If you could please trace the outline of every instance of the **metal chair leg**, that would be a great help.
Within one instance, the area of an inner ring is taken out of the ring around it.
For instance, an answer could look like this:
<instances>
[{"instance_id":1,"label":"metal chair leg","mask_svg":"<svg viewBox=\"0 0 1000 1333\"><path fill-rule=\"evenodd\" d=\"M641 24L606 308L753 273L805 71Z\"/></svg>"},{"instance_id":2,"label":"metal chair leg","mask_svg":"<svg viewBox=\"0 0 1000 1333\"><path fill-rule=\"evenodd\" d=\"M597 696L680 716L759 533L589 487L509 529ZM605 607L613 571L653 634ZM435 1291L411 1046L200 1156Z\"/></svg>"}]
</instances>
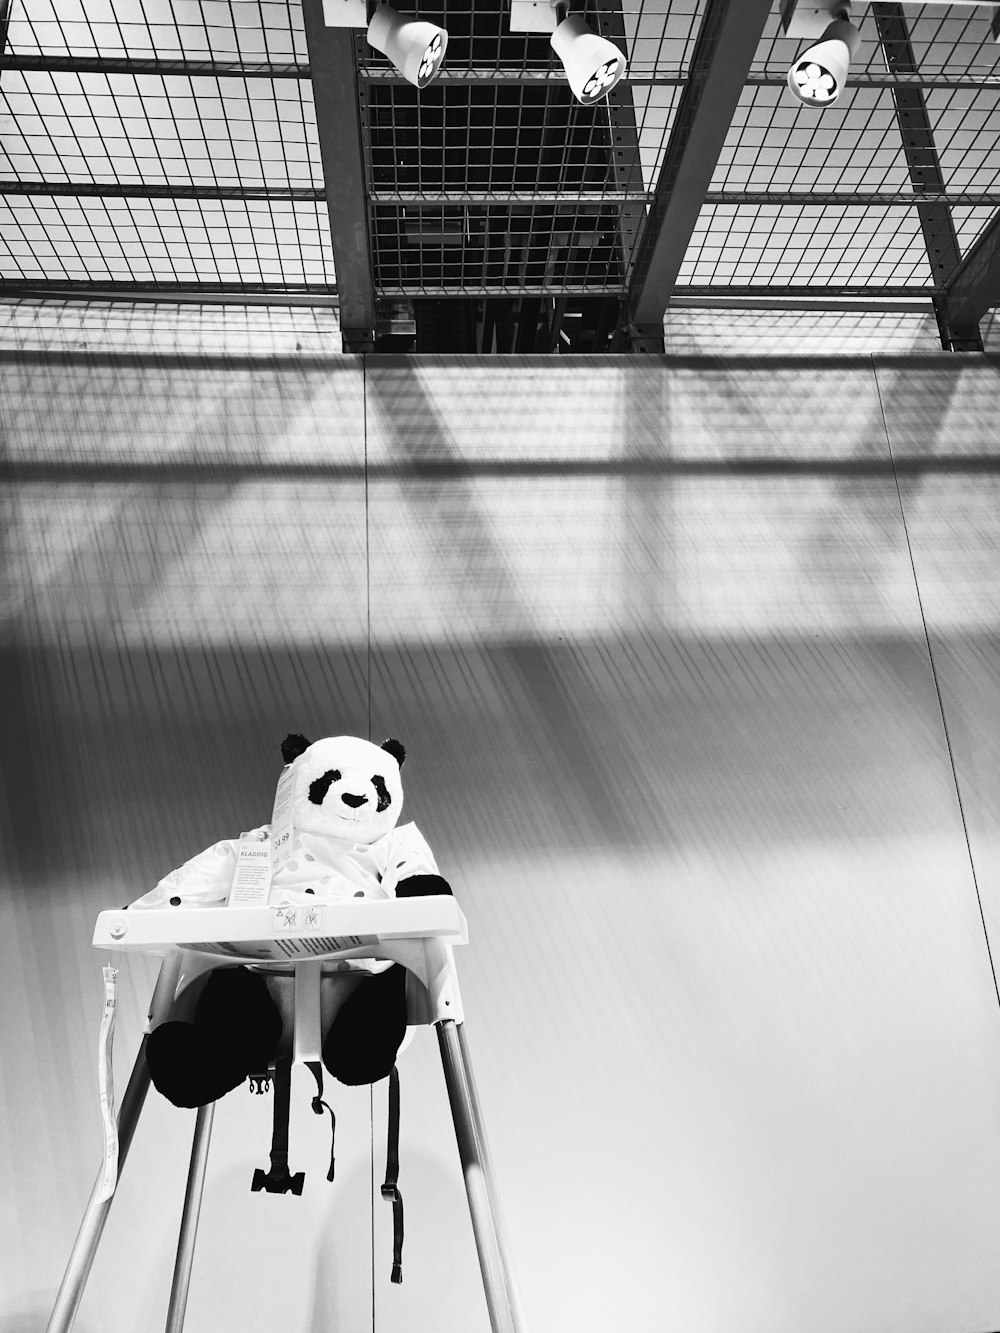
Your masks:
<instances>
[{"instance_id":1,"label":"metal chair leg","mask_svg":"<svg viewBox=\"0 0 1000 1333\"><path fill-rule=\"evenodd\" d=\"M165 1329L165 1333L181 1333L183 1326L188 1296L208 1155L215 1103L198 1108L176 1257Z\"/></svg>"},{"instance_id":2,"label":"metal chair leg","mask_svg":"<svg viewBox=\"0 0 1000 1333\"><path fill-rule=\"evenodd\" d=\"M100 1199L103 1181L103 1167L92 1191L45 1333L68 1333L74 1322L113 1198ZM117 1120L119 1143L119 1176L123 1168L133 1135L150 1083L150 1077L146 1057L146 1039L144 1035L122 1102Z\"/></svg>"},{"instance_id":3,"label":"metal chair leg","mask_svg":"<svg viewBox=\"0 0 1000 1333\"><path fill-rule=\"evenodd\" d=\"M480 1143L487 1193L498 1239L500 1258L504 1271L508 1299L512 1313L515 1328L523 1328L524 1322L519 1303L517 1288L510 1262L506 1225L488 1144L482 1110L466 1036L465 1026L463 1022L456 1024L458 1039L470 1092L470 1104L477 1136Z\"/></svg>"},{"instance_id":4,"label":"metal chair leg","mask_svg":"<svg viewBox=\"0 0 1000 1333\"><path fill-rule=\"evenodd\" d=\"M451 1107L491 1324L493 1333L523 1333L523 1325L512 1280L498 1194L467 1048L460 1025L449 1019L436 1024L445 1078Z\"/></svg>"}]
</instances>

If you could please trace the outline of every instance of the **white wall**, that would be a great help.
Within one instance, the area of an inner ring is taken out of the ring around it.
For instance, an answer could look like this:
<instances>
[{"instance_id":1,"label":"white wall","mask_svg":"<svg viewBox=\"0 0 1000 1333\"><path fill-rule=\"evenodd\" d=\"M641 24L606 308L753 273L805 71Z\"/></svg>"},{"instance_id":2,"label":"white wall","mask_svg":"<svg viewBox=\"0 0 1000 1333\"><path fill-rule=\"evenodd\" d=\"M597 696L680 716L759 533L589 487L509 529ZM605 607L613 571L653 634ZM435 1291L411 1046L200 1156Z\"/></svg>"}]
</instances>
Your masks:
<instances>
[{"instance_id":1,"label":"white wall","mask_svg":"<svg viewBox=\"0 0 1000 1333\"><path fill-rule=\"evenodd\" d=\"M993 425L997 364L984 358L644 359L219 358L41 353L5 358L7 612L1 670L13 738L4 762L9 889L0 900L5 1024L0 1330L42 1327L98 1161L100 1134L93 1070L102 959L88 947L95 912L130 898L191 852L268 814L284 731L392 733L407 743L407 810L428 836L469 917L473 940L459 957L471 1039L530 1328L844 1333L985 1330L1000 1324L994 1239L1000 1218L1000 1014L978 897L995 943L1000 929L997 447ZM249 1195L249 1175L267 1159L269 1108L239 1091L220 1104L187 1327L194 1333L281 1324L308 1333L332 1326L470 1333L488 1326L432 1036L403 1057L402 1185L408 1213L403 1287L389 1287L390 1214L375 1190L373 1272L371 1176L382 1171L384 1092L338 1090L339 1181L325 1185L325 1132L298 1090L291 1165L308 1173L302 1199ZM191 1121L152 1094L77 1327L129 1333L163 1318ZM120 1079L135 1048L151 972L125 964Z\"/></svg>"}]
</instances>

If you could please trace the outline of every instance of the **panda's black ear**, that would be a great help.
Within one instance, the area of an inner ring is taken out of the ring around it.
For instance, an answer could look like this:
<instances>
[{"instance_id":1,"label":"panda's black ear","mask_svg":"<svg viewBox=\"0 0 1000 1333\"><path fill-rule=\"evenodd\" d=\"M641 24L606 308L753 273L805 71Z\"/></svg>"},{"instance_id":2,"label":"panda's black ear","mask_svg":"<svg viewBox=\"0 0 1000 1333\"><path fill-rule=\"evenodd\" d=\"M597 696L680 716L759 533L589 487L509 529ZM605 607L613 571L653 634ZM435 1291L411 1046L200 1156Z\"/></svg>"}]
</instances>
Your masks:
<instances>
[{"instance_id":1,"label":"panda's black ear","mask_svg":"<svg viewBox=\"0 0 1000 1333\"><path fill-rule=\"evenodd\" d=\"M392 738L388 738L381 743L381 748L386 751L396 759L401 768L406 756L406 752L405 748L401 742Z\"/></svg>"},{"instance_id":2,"label":"panda's black ear","mask_svg":"<svg viewBox=\"0 0 1000 1333\"><path fill-rule=\"evenodd\" d=\"M281 745L281 752L285 764L290 764L312 744L302 734L288 734Z\"/></svg>"}]
</instances>

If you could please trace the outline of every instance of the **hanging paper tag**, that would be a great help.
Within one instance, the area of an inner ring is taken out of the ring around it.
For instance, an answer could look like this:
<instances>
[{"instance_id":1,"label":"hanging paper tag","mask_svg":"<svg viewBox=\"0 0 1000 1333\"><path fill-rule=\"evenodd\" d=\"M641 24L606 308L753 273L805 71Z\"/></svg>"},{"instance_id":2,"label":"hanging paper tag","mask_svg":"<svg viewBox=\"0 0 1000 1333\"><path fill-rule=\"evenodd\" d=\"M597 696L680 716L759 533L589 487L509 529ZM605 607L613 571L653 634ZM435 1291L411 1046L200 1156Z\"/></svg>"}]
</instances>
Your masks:
<instances>
[{"instance_id":1,"label":"hanging paper tag","mask_svg":"<svg viewBox=\"0 0 1000 1333\"><path fill-rule=\"evenodd\" d=\"M293 806L294 770L291 764L283 769L276 788L271 825L272 873L276 873L291 856L293 836Z\"/></svg>"},{"instance_id":2,"label":"hanging paper tag","mask_svg":"<svg viewBox=\"0 0 1000 1333\"><path fill-rule=\"evenodd\" d=\"M116 1015L117 970L105 964L103 971L105 986L105 1001L100 1033L98 1056L98 1072L101 1108L105 1140L104 1167L100 1198L101 1202L108 1199L115 1193L118 1171L119 1149L118 1132L115 1111L112 1058L114 1028Z\"/></svg>"},{"instance_id":3,"label":"hanging paper tag","mask_svg":"<svg viewBox=\"0 0 1000 1333\"><path fill-rule=\"evenodd\" d=\"M267 904L272 874L271 844L268 835L253 832L241 834L237 857L237 861L227 902L231 908Z\"/></svg>"}]
</instances>

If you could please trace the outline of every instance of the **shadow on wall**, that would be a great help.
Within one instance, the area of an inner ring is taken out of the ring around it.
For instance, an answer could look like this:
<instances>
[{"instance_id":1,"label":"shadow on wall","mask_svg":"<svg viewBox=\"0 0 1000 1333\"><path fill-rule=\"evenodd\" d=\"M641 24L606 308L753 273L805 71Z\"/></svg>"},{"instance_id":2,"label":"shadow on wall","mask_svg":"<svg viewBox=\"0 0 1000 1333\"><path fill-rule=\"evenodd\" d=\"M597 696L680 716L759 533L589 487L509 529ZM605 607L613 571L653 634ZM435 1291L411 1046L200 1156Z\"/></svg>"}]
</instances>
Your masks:
<instances>
[{"instance_id":1,"label":"shadow on wall","mask_svg":"<svg viewBox=\"0 0 1000 1333\"><path fill-rule=\"evenodd\" d=\"M52 1309L54 1293L32 1292L28 1298L28 1302L21 1311L6 1315L0 1315L0 1333L38 1333L47 1325ZM73 1333L97 1333L95 1326L82 1318L78 1318L73 1325Z\"/></svg>"}]
</instances>

